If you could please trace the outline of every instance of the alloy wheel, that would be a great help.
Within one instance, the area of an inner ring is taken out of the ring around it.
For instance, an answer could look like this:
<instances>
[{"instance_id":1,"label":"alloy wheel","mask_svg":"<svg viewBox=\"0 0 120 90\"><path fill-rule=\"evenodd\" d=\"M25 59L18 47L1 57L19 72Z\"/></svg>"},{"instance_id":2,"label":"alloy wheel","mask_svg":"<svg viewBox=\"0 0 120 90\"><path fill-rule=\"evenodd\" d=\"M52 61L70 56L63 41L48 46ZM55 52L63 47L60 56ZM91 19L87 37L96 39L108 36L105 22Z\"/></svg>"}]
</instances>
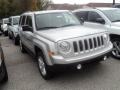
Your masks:
<instances>
[{"instance_id":1,"label":"alloy wheel","mask_svg":"<svg viewBox=\"0 0 120 90\"><path fill-rule=\"evenodd\" d=\"M114 41L113 43L113 47L112 54L116 57L120 58L120 42L118 41Z\"/></svg>"},{"instance_id":2,"label":"alloy wheel","mask_svg":"<svg viewBox=\"0 0 120 90\"><path fill-rule=\"evenodd\" d=\"M47 73L44 61L43 60L41 57L38 57L38 61L39 67L40 70L42 75L45 76L46 76Z\"/></svg>"}]
</instances>

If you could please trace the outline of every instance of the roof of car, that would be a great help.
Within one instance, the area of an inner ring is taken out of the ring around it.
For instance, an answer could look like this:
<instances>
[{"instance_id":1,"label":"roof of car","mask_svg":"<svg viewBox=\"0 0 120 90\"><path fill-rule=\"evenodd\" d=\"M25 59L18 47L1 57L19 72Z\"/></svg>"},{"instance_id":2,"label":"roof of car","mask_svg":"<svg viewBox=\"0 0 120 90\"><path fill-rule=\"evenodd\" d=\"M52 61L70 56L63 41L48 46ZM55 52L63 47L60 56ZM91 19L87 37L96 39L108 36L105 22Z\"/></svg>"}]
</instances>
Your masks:
<instances>
[{"instance_id":1,"label":"roof of car","mask_svg":"<svg viewBox=\"0 0 120 90\"><path fill-rule=\"evenodd\" d=\"M13 17L21 17L19 16L10 16Z\"/></svg>"},{"instance_id":2,"label":"roof of car","mask_svg":"<svg viewBox=\"0 0 120 90\"><path fill-rule=\"evenodd\" d=\"M86 8L74 10L73 12L81 11L85 11L94 10L107 10L118 9L118 8L106 7L98 7L96 8Z\"/></svg>"},{"instance_id":3,"label":"roof of car","mask_svg":"<svg viewBox=\"0 0 120 90\"><path fill-rule=\"evenodd\" d=\"M8 20L8 18L4 18L1 20Z\"/></svg>"},{"instance_id":4,"label":"roof of car","mask_svg":"<svg viewBox=\"0 0 120 90\"><path fill-rule=\"evenodd\" d=\"M23 13L23 15L28 14L40 14L49 13L62 12L67 12L69 10L47 10L43 11L31 11L33 12L30 11Z\"/></svg>"},{"instance_id":5,"label":"roof of car","mask_svg":"<svg viewBox=\"0 0 120 90\"><path fill-rule=\"evenodd\" d=\"M114 8L110 7L112 8L108 7L103 7L105 8L97 8L95 9L102 10L110 10L117 9L119 8Z\"/></svg>"},{"instance_id":6,"label":"roof of car","mask_svg":"<svg viewBox=\"0 0 120 90\"><path fill-rule=\"evenodd\" d=\"M19 18L21 16L12 16L8 18L17 18L18 17Z\"/></svg>"}]
</instances>

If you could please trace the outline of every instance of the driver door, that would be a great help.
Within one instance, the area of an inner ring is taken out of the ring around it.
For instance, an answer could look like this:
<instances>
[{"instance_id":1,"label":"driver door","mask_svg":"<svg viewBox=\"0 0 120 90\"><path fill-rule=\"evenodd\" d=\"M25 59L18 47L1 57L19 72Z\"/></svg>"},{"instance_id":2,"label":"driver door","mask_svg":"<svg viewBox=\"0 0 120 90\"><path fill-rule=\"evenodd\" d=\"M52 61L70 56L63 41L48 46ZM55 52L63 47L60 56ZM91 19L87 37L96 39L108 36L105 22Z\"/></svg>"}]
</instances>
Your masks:
<instances>
[{"instance_id":1,"label":"driver door","mask_svg":"<svg viewBox=\"0 0 120 90\"><path fill-rule=\"evenodd\" d=\"M32 16L27 16L26 18L26 22L25 26L29 27L27 28L28 30L23 31L24 33L24 37L26 44L27 48L33 53L34 51L33 38L34 32L33 34L33 29Z\"/></svg>"}]
</instances>

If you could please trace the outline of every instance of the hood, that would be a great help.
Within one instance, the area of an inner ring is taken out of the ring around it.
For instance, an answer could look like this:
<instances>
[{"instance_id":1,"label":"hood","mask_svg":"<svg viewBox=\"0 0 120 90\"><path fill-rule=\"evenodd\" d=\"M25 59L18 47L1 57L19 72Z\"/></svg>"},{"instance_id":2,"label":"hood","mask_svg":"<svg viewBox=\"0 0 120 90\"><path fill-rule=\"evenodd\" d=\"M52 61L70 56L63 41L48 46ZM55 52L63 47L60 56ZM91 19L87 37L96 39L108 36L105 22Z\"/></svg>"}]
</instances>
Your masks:
<instances>
[{"instance_id":1,"label":"hood","mask_svg":"<svg viewBox=\"0 0 120 90\"><path fill-rule=\"evenodd\" d=\"M15 28L18 28L18 25L14 25Z\"/></svg>"},{"instance_id":2,"label":"hood","mask_svg":"<svg viewBox=\"0 0 120 90\"><path fill-rule=\"evenodd\" d=\"M45 38L54 42L56 42L60 40L64 40L73 38L82 37L83 36L95 34L104 32L107 30L100 29L90 28L82 26L70 26L72 27L68 27L58 28L53 30L53 29L37 31L37 34Z\"/></svg>"},{"instance_id":3,"label":"hood","mask_svg":"<svg viewBox=\"0 0 120 90\"><path fill-rule=\"evenodd\" d=\"M18 32L18 25L14 25L14 31L17 32Z\"/></svg>"},{"instance_id":4,"label":"hood","mask_svg":"<svg viewBox=\"0 0 120 90\"><path fill-rule=\"evenodd\" d=\"M112 22L111 25L112 26L120 27L120 22Z\"/></svg>"}]
</instances>

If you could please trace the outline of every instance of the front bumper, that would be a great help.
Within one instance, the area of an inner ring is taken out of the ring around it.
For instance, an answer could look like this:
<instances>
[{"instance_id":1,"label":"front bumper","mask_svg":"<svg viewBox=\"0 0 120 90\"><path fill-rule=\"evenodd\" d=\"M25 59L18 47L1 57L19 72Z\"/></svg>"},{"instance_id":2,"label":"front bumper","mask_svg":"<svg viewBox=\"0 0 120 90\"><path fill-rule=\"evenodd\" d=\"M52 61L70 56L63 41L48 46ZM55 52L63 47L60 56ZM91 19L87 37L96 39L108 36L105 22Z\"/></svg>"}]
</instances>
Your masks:
<instances>
[{"instance_id":1,"label":"front bumper","mask_svg":"<svg viewBox=\"0 0 120 90\"><path fill-rule=\"evenodd\" d=\"M8 31L8 29L6 28L4 28L3 31L4 32Z\"/></svg>"},{"instance_id":2,"label":"front bumper","mask_svg":"<svg viewBox=\"0 0 120 90\"><path fill-rule=\"evenodd\" d=\"M103 50L101 52L93 53L87 56L83 57L79 56L79 57L70 58L66 59L60 56L52 56L52 61L53 59L54 64L66 64L79 63L79 64L83 62L92 61L94 59L98 60L97 59L98 57L102 57L105 56L112 51L113 46L111 42L110 43L108 46L109 47L107 47Z\"/></svg>"},{"instance_id":3,"label":"front bumper","mask_svg":"<svg viewBox=\"0 0 120 90\"><path fill-rule=\"evenodd\" d=\"M14 32L15 39L16 38L18 38L18 32Z\"/></svg>"}]
</instances>

